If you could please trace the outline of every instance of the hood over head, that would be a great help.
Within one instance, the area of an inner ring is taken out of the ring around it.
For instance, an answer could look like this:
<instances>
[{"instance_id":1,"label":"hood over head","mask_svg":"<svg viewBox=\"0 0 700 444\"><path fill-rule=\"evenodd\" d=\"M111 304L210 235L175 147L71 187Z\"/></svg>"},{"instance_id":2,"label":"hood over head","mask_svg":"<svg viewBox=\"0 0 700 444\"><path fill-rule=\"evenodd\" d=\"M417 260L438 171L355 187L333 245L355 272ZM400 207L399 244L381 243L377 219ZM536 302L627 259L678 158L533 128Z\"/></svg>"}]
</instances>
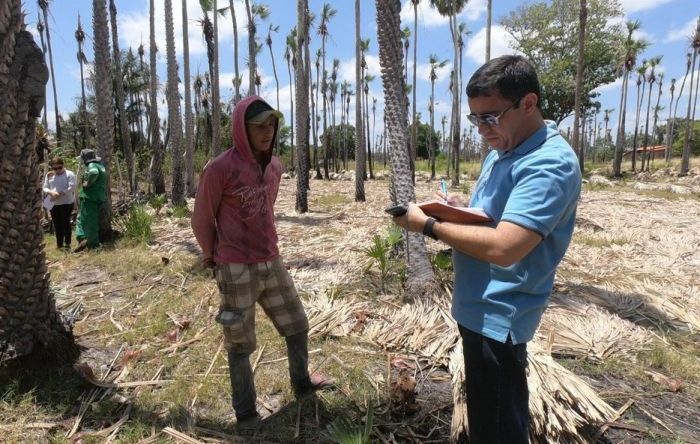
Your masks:
<instances>
[{"instance_id":1,"label":"hood over head","mask_svg":"<svg viewBox=\"0 0 700 444\"><path fill-rule=\"evenodd\" d=\"M263 122L271 115L277 117L277 124L275 130L275 135L272 142L273 146L278 135L280 120L284 115L270 106L265 100L258 96L253 95L245 98L236 104L232 117L232 138L235 149L240 151L244 157L252 162L256 161L249 142L246 127L246 122L254 124L259 124ZM264 159L264 164L267 164L272 156L272 150L269 150L267 159Z\"/></svg>"}]
</instances>

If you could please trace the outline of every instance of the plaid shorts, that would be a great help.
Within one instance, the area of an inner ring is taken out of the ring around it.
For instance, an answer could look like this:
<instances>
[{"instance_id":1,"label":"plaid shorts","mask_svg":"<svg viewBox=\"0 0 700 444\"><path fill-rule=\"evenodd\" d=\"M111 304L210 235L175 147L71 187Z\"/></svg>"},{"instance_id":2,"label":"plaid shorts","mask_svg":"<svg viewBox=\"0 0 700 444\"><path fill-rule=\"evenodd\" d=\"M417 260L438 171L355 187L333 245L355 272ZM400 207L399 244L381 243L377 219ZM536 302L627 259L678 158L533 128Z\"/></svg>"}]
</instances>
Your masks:
<instances>
[{"instance_id":1,"label":"plaid shorts","mask_svg":"<svg viewBox=\"0 0 700 444\"><path fill-rule=\"evenodd\" d=\"M255 303L258 302L272 322L281 336L289 336L309 330L308 320L292 279L280 257L272 261L254 264L226 263L216 264L216 278L221 298L219 310L215 320L223 326L224 344L227 350L239 353L252 353L256 348L255 321Z\"/></svg>"}]
</instances>

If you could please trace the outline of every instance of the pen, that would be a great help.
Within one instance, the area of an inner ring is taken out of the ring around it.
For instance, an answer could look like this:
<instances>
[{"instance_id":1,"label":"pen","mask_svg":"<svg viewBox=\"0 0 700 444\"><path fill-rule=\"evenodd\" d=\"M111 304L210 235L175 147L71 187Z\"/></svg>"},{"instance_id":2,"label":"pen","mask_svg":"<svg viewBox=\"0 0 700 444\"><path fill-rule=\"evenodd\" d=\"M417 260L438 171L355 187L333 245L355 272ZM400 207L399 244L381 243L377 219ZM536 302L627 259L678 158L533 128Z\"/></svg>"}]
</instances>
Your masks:
<instances>
[{"instance_id":1,"label":"pen","mask_svg":"<svg viewBox=\"0 0 700 444\"><path fill-rule=\"evenodd\" d=\"M441 184L440 182L441 188L441 190L444 195L444 199L447 204L448 199L447 198L448 194L448 190L447 183L444 179L441 179Z\"/></svg>"}]
</instances>

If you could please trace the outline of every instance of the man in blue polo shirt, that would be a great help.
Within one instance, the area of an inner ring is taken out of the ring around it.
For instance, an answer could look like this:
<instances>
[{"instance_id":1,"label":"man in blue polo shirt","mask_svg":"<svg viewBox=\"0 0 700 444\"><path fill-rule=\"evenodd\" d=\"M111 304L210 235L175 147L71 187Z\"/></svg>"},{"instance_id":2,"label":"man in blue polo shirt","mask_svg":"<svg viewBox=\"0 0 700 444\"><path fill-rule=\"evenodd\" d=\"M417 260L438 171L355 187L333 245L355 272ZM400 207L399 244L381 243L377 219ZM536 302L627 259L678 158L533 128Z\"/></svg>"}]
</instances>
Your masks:
<instances>
[{"instance_id":1,"label":"man in blue polo shirt","mask_svg":"<svg viewBox=\"0 0 700 444\"><path fill-rule=\"evenodd\" d=\"M477 70L470 80L466 89L471 113L468 117L493 149L486 158L469 206L482 208L493 220L493 224L469 225L440 222L424 214L418 206L410 203L407 215L393 219L396 223L412 231L421 232L452 247L455 275L452 315L459 325L464 354L470 443L509 444L528 443L528 392L526 375L527 357L526 345L533 337L551 293L556 268L567 250L574 228L577 201L580 193L581 175L576 155L552 122L543 120L540 108L540 85L533 65L525 57L510 55L491 60ZM439 194L453 205L463 205L458 197Z\"/></svg>"}]
</instances>

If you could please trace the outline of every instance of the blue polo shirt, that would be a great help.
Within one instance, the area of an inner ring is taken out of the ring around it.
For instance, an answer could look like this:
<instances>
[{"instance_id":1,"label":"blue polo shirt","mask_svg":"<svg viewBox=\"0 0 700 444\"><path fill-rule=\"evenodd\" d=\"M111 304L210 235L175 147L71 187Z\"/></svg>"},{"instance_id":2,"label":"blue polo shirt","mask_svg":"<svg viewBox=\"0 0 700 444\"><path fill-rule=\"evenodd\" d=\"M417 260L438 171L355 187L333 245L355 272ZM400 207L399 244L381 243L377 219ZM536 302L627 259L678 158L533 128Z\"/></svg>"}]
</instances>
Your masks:
<instances>
[{"instance_id":1,"label":"blue polo shirt","mask_svg":"<svg viewBox=\"0 0 700 444\"><path fill-rule=\"evenodd\" d=\"M503 267L478 260L455 249L453 255L455 275L452 314L456 321L467 329L501 342L506 342L509 333L514 344L524 343L532 339L545 309L553 286L555 270L567 250L574 230L576 208L581 186L581 176L577 157L572 148L559 133L554 123L547 121L545 125L511 151L494 150L486 157L469 206L483 208L494 220L494 226L501 221L507 221L536 232L542 236L542 241L521 261L509 267Z\"/></svg>"}]
</instances>

